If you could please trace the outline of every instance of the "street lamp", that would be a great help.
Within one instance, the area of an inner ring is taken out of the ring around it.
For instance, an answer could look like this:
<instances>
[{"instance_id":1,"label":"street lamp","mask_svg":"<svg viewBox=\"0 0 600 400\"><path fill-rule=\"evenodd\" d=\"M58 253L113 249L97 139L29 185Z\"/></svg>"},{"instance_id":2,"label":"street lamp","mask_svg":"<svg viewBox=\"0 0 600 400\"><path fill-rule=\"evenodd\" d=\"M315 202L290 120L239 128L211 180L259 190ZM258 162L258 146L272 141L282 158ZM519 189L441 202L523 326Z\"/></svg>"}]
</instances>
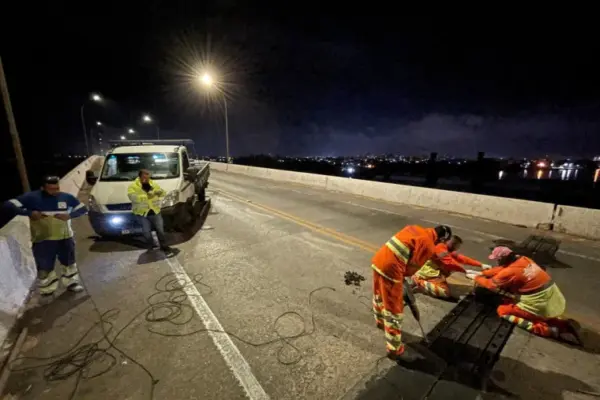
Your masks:
<instances>
[{"instance_id":1,"label":"street lamp","mask_svg":"<svg viewBox=\"0 0 600 400\"><path fill-rule=\"evenodd\" d=\"M129 135L130 134L134 134L135 133L134 129L130 128L128 130Z\"/></svg>"},{"instance_id":2,"label":"street lamp","mask_svg":"<svg viewBox=\"0 0 600 400\"><path fill-rule=\"evenodd\" d=\"M87 154L89 155L90 151L89 146L87 135L85 119L84 112L84 108L87 102L85 102L81 105L80 112L82 125L84 138L86 149ZM100 94L96 93L92 93L91 95L90 93L90 99L94 102L98 103L102 102L102 98Z\"/></svg>"},{"instance_id":3,"label":"street lamp","mask_svg":"<svg viewBox=\"0 0 600 400\"><path fill-rule=\"evenodd\" d=\"M224 105L225 121L225 126L226 148L226 155L227 163L230 163L229 141L228 124L228 117L227 102L226 97L224 93L222 93L223 101ZM198 77L202 85L204 85L207 89L211 89L218 85L218 82L215 82L212 76L208 73L204 73Z\"/></svg>"},{"instance_id":4,"label":"street lamp","mask_svg":"<svg viewBox=\"0 0 600 400\"><path fill-rule=\"evenodd\" d=\"M142 117L142 121L145 123L149 124L155 122L156 132L157 134L157 139L160 139L160 132L158 123L156 123L149 114L144 114Z\"/></svg>"},{"instance_id":5,"label":"street lamp","mask_svg":"<svg viewBox=\"0 0 600 400\"><path fill-rule=\"evenodd\" d=\"M120 138L121 140L125 140L127 138L123 135L121 135Z\"/></svg>"},{"instance_id":6,"label":"street lamp","mask_svg":"<svg viewBox=\"0 0 600 400\"><path fill-rule=\"evenodd\" d=\"M96 125L98 126L102 126L102 123L100 121L96 121Z\"/></svg>"}]
</instances>

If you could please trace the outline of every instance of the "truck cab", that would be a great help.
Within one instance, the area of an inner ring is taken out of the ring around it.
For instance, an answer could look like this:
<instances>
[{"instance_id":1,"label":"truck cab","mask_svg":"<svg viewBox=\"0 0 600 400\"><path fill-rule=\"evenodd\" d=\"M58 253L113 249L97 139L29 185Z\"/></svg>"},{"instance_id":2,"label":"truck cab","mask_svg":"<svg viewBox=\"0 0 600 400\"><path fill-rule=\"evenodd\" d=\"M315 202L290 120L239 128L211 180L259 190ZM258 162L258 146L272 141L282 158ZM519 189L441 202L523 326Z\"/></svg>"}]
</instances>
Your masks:
<instances>
[{"instance_id":1,"label":"truck cab","mask_svg":"<svg viewBox=\"0 0 600 400\"><path fill-rule=\"evenodd\" d=\"M88 171L87 182L93 185L89 198L89 220L95 232L101 236L116 236L142 233L142 229L137 219L132 213L132 205L127 193L128 188L137 177L141 168L151 171L151 178L167 193L162 200L161 211L167 231L183 231L194 220L197 201L206 202L205 192L210 172L208 164L200 165L192 165L186 146L166 143L135 143L118 145L106 155L98 177L94 172ZM176 141L159 141L163 142L178 142Z\"/></svg>"}]
</instances>

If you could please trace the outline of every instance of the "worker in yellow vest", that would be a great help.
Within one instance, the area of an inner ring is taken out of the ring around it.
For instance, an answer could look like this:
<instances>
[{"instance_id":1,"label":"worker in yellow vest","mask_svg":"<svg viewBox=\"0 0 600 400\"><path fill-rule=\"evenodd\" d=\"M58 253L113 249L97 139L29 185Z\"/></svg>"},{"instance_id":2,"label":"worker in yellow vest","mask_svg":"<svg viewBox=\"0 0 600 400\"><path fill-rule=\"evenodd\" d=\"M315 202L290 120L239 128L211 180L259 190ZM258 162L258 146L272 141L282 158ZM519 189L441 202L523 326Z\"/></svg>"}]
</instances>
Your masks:
<instances>
[{"instance_id":1,"label":"worker in yellow vest","mask_svg":"<svg viewBox=\"0 0 600 400\"><path fill-rule=\"evenodd\" d=\"M144 236L149 250L154 249L154 244L151 232L153 228L156 232L160 248L168 256L173 255L173 250L166 243L163 218L160 213L161 209L162 198L166 193L156 182L151 179L150 171L145 169L141 169L138 174L138 178L128 187L128 196L132 203L132 211L142 226Z\"/></svg>"}]
</instances>

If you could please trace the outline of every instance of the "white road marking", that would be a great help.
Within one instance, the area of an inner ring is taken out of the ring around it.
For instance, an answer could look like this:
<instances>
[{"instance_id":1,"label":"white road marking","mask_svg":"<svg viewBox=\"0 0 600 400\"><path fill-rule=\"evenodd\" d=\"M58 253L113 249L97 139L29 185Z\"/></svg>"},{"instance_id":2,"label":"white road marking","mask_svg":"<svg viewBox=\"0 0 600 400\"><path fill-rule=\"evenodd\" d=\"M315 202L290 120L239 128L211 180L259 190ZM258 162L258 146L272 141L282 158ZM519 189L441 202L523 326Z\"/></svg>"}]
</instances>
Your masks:
<instances>
[{"instance_id":1,"label":"white road marking","mask_svg":"<svg viewBox=\"0 0 600 400\"><path fill-rule=\"evenodd\" d=\"M600 258L589 256L572 252L564 250L558 250L558 253L560 253L568 255L582 258L598 262L600 262Z\"/></svg>"},{"instance_id":2,"label":"white road marking","mask_svg":"<svg viewBox=\"0 0 600 400\"><path fill-rule=\"evenodd\" d=\"M206 328L211 330L208 333L231 371L244 389L248 398L252 400L259 399L269 399L269 397L256 378L253 374L248 362L246 361L237 347L226 333L214 332L215 331L224 331L222 326L190 278L176 257L165 259L173 272L183 277L187 283L183 288L193 308L204 324Z\"/></svg>"},{"instance_id":3,"label":"white road marking","mask_svg":"<svg viewBox=\"0 0 600 400\"><path fill-rule=\"evenodd\" d=\"M435 225L445 225L449 227L463 230L478 234L480 235L489 237L493 239L503 239L503 237L501 236L496 235L468 228L466 228L437 221L428 220L426 219L422 219L422 221L431 223Z\"/></svg>"},{"instance_id":4,"label":"white road marking","mask_svg":"<svg viewBox=\"0 0 600 400\"><path fill-rule=\"evenodd\" d=\"M388 210L372 207L367 206L352 202L348 201L344 201L342 202L350 205L367 209L384 213L402 216L404 216L404 215ZM413 206L406 205L406 206L411 207Z\"/></svg>"}]
</instances>

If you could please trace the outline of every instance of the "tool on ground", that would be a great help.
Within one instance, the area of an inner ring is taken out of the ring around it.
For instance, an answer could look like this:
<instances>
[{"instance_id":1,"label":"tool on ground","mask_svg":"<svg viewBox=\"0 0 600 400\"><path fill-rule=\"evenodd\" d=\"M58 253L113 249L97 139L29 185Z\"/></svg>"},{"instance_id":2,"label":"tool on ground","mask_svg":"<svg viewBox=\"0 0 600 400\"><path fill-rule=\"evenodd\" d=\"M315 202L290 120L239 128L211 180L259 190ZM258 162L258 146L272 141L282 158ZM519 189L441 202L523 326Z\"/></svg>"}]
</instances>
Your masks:
<instances>
[{"instance_id":1,"label":"tool on ground","mask_svg":"<svg viewBox=\"0 0 600 400\"><path fill-rule=\"evenodd\" d=\"M414 317L418 324L422 333L423 339L427 344L427 338L424 330L420 320L420 312L418 307L416 301L410 282L405 279L403 283L403 298L404 302L409 308Z\"/></svg>"}]
</instances>

